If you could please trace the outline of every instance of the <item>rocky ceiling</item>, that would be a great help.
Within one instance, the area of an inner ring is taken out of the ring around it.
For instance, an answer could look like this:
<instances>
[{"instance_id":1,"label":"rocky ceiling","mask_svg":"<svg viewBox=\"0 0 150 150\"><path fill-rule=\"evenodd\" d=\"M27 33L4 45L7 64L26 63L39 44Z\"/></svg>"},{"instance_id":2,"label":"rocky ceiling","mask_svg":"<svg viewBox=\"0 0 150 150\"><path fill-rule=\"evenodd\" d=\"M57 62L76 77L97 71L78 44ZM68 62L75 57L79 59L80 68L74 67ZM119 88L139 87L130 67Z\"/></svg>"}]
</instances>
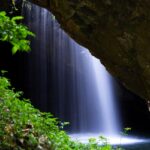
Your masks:
<instances>
[{"instance_id":1,"label":"rocky ceiling","mask_svg":"<svg viewBox=\"0 0 150 150\"><path fill-rule=\"evenodd\" d=\"M96 57L100 58L101 62L105 65L108 71L116 77L129 89L146 100L150 100L150 39L150 0L29 0L29 1L44 7L51 11L54 14L64 30L79 43L83 45L89 49Z\"/></svg>"}]
</instances>

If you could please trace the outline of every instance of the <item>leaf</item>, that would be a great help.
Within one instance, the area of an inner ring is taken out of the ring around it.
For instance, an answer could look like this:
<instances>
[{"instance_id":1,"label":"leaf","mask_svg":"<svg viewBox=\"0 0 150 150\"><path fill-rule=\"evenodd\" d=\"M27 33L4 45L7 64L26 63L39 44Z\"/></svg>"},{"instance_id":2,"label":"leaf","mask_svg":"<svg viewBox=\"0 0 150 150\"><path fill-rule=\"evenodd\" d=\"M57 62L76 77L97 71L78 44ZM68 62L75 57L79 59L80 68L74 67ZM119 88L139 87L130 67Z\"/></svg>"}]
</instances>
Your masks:
<instances>
[{"instance_id":1,"label":"leaf","mask_svg":"<svg viewBox=\"0 0 150 150\"><path fill-rule=\"evenodd\" d=\"M124 128L125 131L130 131L132 129L129 127Z\"/></svg>"},{"instance_id":2,"label":"leaf","mask_svg":"<svg viewBox=\"0 0 150 150\"><path fill-rule=\"evenodd\" d=\"M20 20L24 19L23 18L22 16L16 16L12 18L11 18L7 16L6 17L6 12L2 11L4 12L0 12L0 39L1 41L5 41L9 42L13 45L12 52L14 55L19 49L19 51L23 51L27 52L30 51L31 47L30 49L30 43L28 39L27 41L27 37L30 36L35 36L32 32L28 30L28 29L25 25L19 24L15 21Z\"/></svg>"},{"instance_id":3,"label":"leaf","mask_svg":"<svg viewBox=\"0 0 150 150\"><path fill-rule=\"evenodd\" d=\"M25 17L21 16L16 16L12 18L11 21L21 20Z\"/></svg>"},{"instance_id":4,"label":"leaf","mask_svg":"<svg viewBox=\"0 0 150 150\"><path fill-rule=\"evenodd\" d=\"M8 35L4 35L1 39L2 41L6 41L8 39Z\"/></svg>"},{"instance_id":5,"label":"leaf","mask_svg":"<svg viewBox=\"0 0 150 150\"><path fill-rule=\"evenodd\" d=\"M1 11L0 14L0 16L5 16L6 14L6 12L5 11Z\"/></svg>"},{"instance_id":6,"label":"leaf","mask_svg":"<svg viewBox=\"0 0 150 150\"><path fill-rule=\"evenodd\" d=\"M14 45L12 49L12 53L13 55L19 50L19 46L18 45Z\"/></svg>"},{"instance_id":7,"label":"leaf","mask_svg":"<svg viewBox=\"0 0 150 150\"><path fill-rule=\"evenodd\" d=\"M9 71L3 70L1 70L2 75L3 75Z\"/></svg>"}]
</instances>

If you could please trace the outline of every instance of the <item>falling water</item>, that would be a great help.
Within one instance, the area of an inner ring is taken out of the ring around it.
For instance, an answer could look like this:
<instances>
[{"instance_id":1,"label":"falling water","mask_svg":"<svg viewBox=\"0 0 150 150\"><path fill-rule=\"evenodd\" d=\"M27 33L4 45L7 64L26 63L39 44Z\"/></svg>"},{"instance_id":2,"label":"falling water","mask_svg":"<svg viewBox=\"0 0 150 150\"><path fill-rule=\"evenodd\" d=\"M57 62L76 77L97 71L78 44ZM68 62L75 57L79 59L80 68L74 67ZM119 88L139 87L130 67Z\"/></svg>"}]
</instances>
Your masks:
<instances>
[{"instance_id":1,"label":"falling water","mask_svg":"<svg viewBox=\"0 0 150 150\"><path fill-rule=\"evenodd\" d=\"M114 94L113 89L112 79L106 70L102 65L99 60L92 56L88 50L79 45L66 34L60 27L58 23L50 12L33 4L25 2L23 9L23 14L25 17L25 22L29 27L36 35L35 39L33 39L31 43L32 51L28 54L24 56L24 79L26 82L24 89L28 97L30 97L35 106L39 108L44 111L49 111L64 121L70 121L70 126L67 130L72 133L102 133L110 135L119 133L119 124L117 116L117 108L115 108L115 101L116 99Z\"/></svg>"},{"instance_id":2,"label":"falling water","mask_svg":"<svg viewBox=\"0 0 150 150\"><path fill-rule=\"evenodd\" d=\"M96 80L97 81L95 85L97 91L99 103L102 115L103 113L102 121L105 126L104 131L105 134L114 135L119 132L119 123L117 119L117 113L115 105L115 97L113 87L112 78L108 72L106 71L105 67L101 64L99 60L94 57L93 58L93 67L94 69L93 76Z\"/></svg>"}]
</instances>

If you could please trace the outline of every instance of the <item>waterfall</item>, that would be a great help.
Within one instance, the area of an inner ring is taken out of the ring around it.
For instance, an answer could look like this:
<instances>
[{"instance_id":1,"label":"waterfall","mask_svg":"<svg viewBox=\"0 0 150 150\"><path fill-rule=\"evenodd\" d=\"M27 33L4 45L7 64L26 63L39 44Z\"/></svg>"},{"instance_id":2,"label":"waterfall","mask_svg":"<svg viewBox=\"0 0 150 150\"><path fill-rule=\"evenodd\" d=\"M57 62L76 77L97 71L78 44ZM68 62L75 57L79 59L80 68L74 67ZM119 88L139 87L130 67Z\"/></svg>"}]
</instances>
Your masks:
<instances>
[{"instance_id":1,"label":"waterfall","mask_svg":"<svg viewBox=\"0 0 150 150\"><path fill-rule=\"evenodd\" d=\"M68 132L73 133L103 133L109 135L113 135L119 133L119 125L117 113L117 108L115 107L116 99L113 85L112 78L98 59L91 55L91 53L87 49L83 47L78 44L65 33L60 27L59 23L55 19L53 15L45 9L39 7L31 3L25 2L23 8L23 15L25 18L25 22L28 26L37 36L32 40L31 45L32 50L29 54L25 54L22 60L24 67L25 92L31 99L34 105L44 111L49 111L59 118L64 121L69 121L70 125L67 129Z\"/></svg>"},{"instance_id":2,"label":"waterfall","mask_svg":"<svg viewBox=\"0 0 150 150\"><path fill-rule=\"evenodd\" d=\"M116 98L114 94L112 78L108 72L106 71L105 67L101 64L99 60L94 57L93 58L93 65L94 71L93 76L96 80L96 82L95 86L97 91L98 97L98 98L100 105L101 113L104 114L102 118L102 121L105 126L104 131L105 135L107 133L109 135L114 135L118 133L119 125L117 114L117 111L115 105L115 98Z\"/></svg>"}]
</instances>

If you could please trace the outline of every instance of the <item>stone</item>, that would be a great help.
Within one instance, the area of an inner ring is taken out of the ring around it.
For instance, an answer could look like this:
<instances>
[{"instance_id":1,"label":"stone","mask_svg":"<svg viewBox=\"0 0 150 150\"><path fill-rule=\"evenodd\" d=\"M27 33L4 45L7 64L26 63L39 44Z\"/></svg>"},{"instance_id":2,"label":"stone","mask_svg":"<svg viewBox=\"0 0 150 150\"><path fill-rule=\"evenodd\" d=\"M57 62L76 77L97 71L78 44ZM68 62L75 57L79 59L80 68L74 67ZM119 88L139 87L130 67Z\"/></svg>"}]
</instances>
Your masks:
<instances>
[{"instance_id":1,"label":"stone","mask_svg":"<svg viewBox=\"0 0 150 150\"><path fill-rule=\"evenodd\" d=\"M63 29L74 39L80 44L84 46L90 50L93 55L100 59L105 66L108 71L114 76L127 88L141 97L146 100L150 100L150 45L149 47L150 39L150 5L149 0L29 0L29 1L46 8L53 13Z\"/></svg>"}]
</instances>

